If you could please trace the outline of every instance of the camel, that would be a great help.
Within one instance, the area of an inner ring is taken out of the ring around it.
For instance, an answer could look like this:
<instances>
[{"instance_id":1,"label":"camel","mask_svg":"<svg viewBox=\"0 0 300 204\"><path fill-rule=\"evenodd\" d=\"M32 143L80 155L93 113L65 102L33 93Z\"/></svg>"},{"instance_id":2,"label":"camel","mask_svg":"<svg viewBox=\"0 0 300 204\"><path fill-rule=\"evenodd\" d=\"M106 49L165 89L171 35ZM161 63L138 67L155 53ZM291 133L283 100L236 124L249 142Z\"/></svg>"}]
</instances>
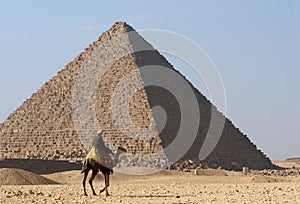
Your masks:
<instances>
[{"instance_id":1,"label":"camel","mask_svg":"<svg viewBox=\"0 0 300 204\"><path fill-rule=\"evenodd\" d=\"M89 183L91 187L93 194L93 195L97 195L93 187L92 183L95 177L99 171L100 170L104 176L105 182L105 187L99 192L101 193L104 191L106 191L106 196L109 196L108 189L107 189L109 186L109 177L113 172L112 168L109 168L94 160L89 158L86 158L83 163L82 169L81 173L84 173L83 185L84 191L84 195L87 196L85 185L86 181L86 179L90 170L92 170L92 174L89 180ZM117 151L113 157L114 157L113 161L112 162L112 167L114 167L116 166L118 162L119 156L121 153L126 152L126 149L122 147L118 147L117 150Z\"/></svg>"}]
</instances>

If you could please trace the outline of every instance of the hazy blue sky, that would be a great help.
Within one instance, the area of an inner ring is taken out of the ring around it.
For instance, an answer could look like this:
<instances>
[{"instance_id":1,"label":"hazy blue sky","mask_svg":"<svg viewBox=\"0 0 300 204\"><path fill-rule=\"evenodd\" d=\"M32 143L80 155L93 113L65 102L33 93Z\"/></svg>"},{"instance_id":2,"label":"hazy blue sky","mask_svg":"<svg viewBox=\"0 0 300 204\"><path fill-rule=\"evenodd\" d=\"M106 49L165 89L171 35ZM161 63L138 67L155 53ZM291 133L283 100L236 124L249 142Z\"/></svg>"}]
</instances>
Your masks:
<instances>
[{"instance_id":1,"label":"hazy blue sky","mask_svg":"<svg viewBox=\"0 0 300 204\"><path fill-rule=\"evenodd\" d=\"M261 149L272 159L284 159L288 157L300 156L300 68L299 52L300 44L300 1L263 1L259 0L239 1L208 0L204 1L132 1L82 1L71 0L59 1L2 1L0 9L0 56L1 61L0 72L0 123L25 100L76 56L89 44L95 40L116 21L125 21L136 29L162 29L176 32L193 40L205 50L215 63L221 75L226 90L227 100L227 116ZM180 64L170 58L175 67L180 70Z\"/></svg>"}]
</instances>

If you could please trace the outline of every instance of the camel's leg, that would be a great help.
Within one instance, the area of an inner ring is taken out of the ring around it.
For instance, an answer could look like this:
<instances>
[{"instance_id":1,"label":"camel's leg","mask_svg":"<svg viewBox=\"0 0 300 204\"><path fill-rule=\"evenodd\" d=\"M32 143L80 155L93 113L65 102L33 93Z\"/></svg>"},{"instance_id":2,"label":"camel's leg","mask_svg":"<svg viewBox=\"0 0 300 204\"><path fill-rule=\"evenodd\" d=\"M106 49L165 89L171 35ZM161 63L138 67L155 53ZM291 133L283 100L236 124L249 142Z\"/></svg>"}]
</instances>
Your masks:
<instances>
[{"instance_id":1,"label":"camel's leg","mask_svg":"<svg viewBox=\"0 0 300 204\"><path fill-rule=\"evenodd\" d=\"M100 191L101 194L105 189L106 191L106 196L110 196L109 195L107 188L109 187L109 174L104 174L105 183L105 187L101 190Z\"/></svg>"},{"instance_id":2,"label":"camel's leg","mask_svg":"<svg viewBox=\"0 0 300 204\"><path fill-rule=\"evenodd\" d=\"M108 190L109 184L109 174L106 175L107 178L105 179L106 191L106 196L109 196Z\"/></svg>"},{"instance_id":3,"label":"camel's leg","mask_svg":"<svg viewBox=\"0 0 300 204\"><path fill-rule=\"evenodd\" d=\"M98 172L98 170L94 170L93 168L92 173L92 175L90 179L89 178L89 183L91 187L93 194L93 195L97 195L95 192L94 188L93 187L92 182L97 174Z\"/></svg>"},{"instance_id":4,"label":"camel's leg","mask_svg":"<svg viewBox=\"0 0 300 204\"><path fill-rule=\"evenodd\" d=\"M85 182L86 184L86 179L88 175L90 169L86 169L84 172L83 186L84 191L84 195L87 196Z\"/></svg>"}]
</instances>

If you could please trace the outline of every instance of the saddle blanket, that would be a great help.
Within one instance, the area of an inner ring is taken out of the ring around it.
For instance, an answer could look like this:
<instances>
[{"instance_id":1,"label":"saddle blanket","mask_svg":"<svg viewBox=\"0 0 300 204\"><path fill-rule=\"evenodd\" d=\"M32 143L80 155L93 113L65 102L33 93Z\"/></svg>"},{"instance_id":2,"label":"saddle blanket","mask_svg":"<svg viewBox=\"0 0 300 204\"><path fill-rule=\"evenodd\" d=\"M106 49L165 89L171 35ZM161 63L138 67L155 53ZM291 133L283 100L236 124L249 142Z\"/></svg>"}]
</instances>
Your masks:
<instances>
[{"instance_id":1,"label":"saddle blanket","mask_svg":"<svg viewBox=\"0 0 300 204\"><path fill-rule=\"evenodd\" d=\"M96 162L107 168L112 169L113 169L113 162L110 155L107 153L103 151L99 150L94 147L92 147L92 148L86 157L87 159L91 159Z\"/></svg>"}]
</instances>

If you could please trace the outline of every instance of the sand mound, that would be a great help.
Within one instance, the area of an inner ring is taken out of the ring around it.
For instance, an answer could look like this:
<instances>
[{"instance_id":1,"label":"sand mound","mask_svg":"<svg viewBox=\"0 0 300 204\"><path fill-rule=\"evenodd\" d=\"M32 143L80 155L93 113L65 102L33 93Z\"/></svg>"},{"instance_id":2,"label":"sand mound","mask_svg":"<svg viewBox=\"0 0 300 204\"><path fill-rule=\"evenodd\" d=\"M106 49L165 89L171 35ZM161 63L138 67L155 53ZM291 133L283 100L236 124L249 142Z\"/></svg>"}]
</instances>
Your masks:
<instances>
[{"instance_id":1,"label":"sand mound","mask_svg":"<svg viewBox=\"0 0 300 204\"><path fill-rule=\"evenodd\" d=\"M111 181L116 182L120 182L130 180L136 180L155 177L156 178L164 177L179 176L185 176L188 174L187 173L175 171L165 170L160 171L153 174L147 174L149 168L137 168L141 170L136 172L136 168L126 168L121 171L126 173L119 173L120 169L114 171L114 173L111 177ZM63 184L75 184L82 183L83 178L83 174L79 173L82 171L78 170L74 170L70 171L67 171L50 174L42 175L46 178L57 182ZM105 179L100 171L95 178L95 182L101 182ZM133 172L136 174L140 173L141 174L141 175L130 175L130 170L134 170ZM88 178L92 175L90 170ZM141 173L144 173L142 172L146 172L146 173L142 175Z\"/></svg>"},{"instance_id":2,"label":"sand mound","mask_svg":"<svg viewBox=\"0 0 300 204\"><path fill-rule=\"evenodd\" d=\"M8 168L4 168L0 169L0 185L33 185L52 184L58 184L58 183L52 180L48 179L36 174L20 169Z\"/></svg>"},{"instance_id":3,"label":"sand mound","mask_svg":"<svg viewBox=\"0 0 300 204\"><path fill-rule=\"evenodd\" d=\"M284 161L272 161L274 164L284 168L287 168L300 167L300 159L299 161L295 160L286 160Z\"/></svg>"},{"instance_id":4,"label":"sand mound","mask_svg":"<svg viewBox=\"0 0 300 204\"><path fill-rule=\"evenodd\" d=\"M51 180L55 181L62 184L67 184L82 183L83 178L83 174L79 173L82 171L78 170L74 170L70 171L58 172L56 173L43 175L43 177L44 177ZM103 177L101 172L99 172L96 177L95 180L97 183L99 180L103 180ZM88 179L91 176L92 172L90 170L89 175Z\"/></svg>"},{"instance_id":5,"label":"sand mound","mask_svg":"<svg viewBox=\"0 0 300 204\"><path fill-rule=\"evenodd\" d=\"M269 183L284 182L285 180L285 179L268 176L256 175L250 175L252 176L248 176L236 177L235 179L231 179L233 180L233 183L245 184L246 183Z\"/></svg>"}]
</instances>

